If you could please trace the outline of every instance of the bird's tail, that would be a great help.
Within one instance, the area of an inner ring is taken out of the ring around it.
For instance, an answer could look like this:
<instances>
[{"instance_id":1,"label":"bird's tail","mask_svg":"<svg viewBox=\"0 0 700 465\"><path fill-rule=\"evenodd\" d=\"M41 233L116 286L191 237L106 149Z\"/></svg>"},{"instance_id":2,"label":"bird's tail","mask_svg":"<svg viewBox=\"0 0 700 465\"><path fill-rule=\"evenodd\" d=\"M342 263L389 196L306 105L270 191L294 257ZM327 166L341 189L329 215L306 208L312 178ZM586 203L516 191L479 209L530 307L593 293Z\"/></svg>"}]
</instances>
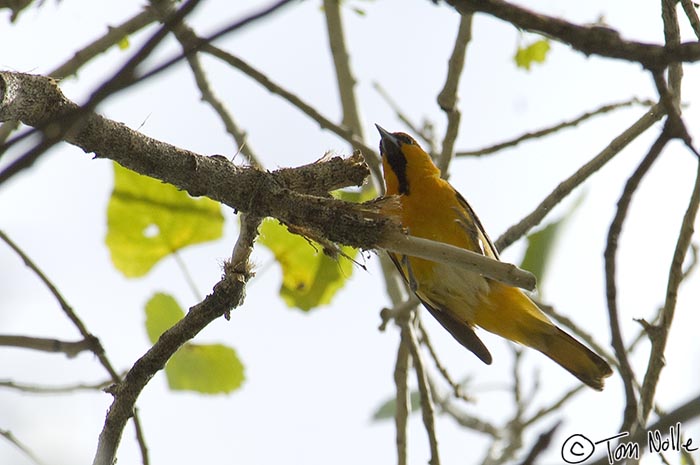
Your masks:
<instances>
[{"instance_id":1,"label":"bird's tail","mask_svg":"<svg viewBox=\"0 0 700 465\"><path fill-rule=\"evenodd\" d=\"M613 374L610 366L598 355L552 323L532 301L519 289L491 282L491 290L483 306L476 311L476 324L486 330L535 349L543 353L575 376L585 384L597 390L602 390L604 386L604 379Z\"/></svg>"},{"instance_id":2,"label":"bird's tail","mask_svg":"<svg viewBox=\"0 0 700 465\"><path fill-rule=\"evenodd\" d=\"M539 339L540 343L532 347L546 355L575 376L584 383L597 390L602 390L604 386L604 379L612 374L611 368L602 358L559 328L554 327L555 331L553 334L543 334Z\"/></svg>"}]
</instances>

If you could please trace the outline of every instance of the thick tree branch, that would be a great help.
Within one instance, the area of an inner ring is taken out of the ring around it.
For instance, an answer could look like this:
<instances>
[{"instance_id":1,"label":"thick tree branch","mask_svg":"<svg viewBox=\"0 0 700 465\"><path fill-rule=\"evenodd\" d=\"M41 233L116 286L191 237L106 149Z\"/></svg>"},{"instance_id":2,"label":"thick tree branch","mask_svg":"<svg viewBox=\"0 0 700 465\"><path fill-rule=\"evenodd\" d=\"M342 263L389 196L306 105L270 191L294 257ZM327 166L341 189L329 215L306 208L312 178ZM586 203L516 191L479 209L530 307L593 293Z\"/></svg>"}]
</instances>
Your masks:
<instances>
[{"instance_id":1,"label":"thick tree branch","mask_svg":"<svg viewBox=\"0 0 700 465\"><path fill-rule=\"evenodd\" d=\"M153 139L94 113L88 113L81 125L66 133L65 140L89 152L94 152L97 157L109 158L134 171L172 184L194 196L206 196L237 210L259 217L274 217L308 237L328 240L364 249L381 248L440 261L452 259L444 251L449 251L457 263L483 275L506 283L532 289L535 282L530 274L511 265L447 245L425 240L413 240L402 234L396 221L385 213L385 206L392 204L387 200L359 205L326 197L328 191L351 185L361 185L369 172L359 153L347 160L333 159L326 163L318 163L295 169L285 169L270 173L247 167L236 166L221 156L203 156ZM45 126L50 121L61 121L63 115L75 112L78 106L65 98L54 81L48 78L18 73L0 73L0 119L20 119L26 124Z\"/></svg>"},{"instance_id":2,"label":"thick tree branch","mask_svg":"<svg viewBox=\"0 0 700 465\"><path fill-rule=\"evenodd\" d=\"M445 0L463 14L470 14L474 12L483 12L510 23L518 28L543 34L562 42L587 55L596 55L636 62L648 69L661 70L674 62L694 62L700 60L700 42L689 42L676 45L669 44L665 46L624 40L616 30L598 26L581 26L558 18L537 13L501 0Z\"/></svg>"},{"instance_id":3,"label":"thick tree branch","mask_svg":"<svg viewBox=\"0 0 700 465\"><path fill-rule=\"evenodd\" d=\"M242 225L243 230L240 235L233 256L238 261L225 264L223 277L214 287L213 292L197 305L193 306L185 316L171 328L161 335L157 342L132 367L121 382L111 387L110 391L114 396L114 400L108 412L103 429L100 435L98 446L93 465L111 465L115 463L117 450L125 424L133 414L135 402L143 389L157 371L163 369L166 363L183 344L191 339L215 319L242 304L245 294L245 285L249 277L248 260L252 247L252 242L257 234L259 219L251 218Z\"/></svg>"}]
</instances>

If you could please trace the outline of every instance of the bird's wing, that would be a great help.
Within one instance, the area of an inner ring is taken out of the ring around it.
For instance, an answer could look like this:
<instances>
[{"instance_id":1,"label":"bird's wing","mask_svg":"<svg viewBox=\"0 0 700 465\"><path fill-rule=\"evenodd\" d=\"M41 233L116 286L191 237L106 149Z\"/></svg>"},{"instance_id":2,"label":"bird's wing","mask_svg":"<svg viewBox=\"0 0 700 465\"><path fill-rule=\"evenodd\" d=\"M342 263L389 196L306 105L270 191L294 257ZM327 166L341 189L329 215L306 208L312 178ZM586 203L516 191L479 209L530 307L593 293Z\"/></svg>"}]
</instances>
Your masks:
<instances>
[{"instance_id":1,"label":"bird's wing","mask_svg":"<svg viewBox=\"0 0 700 465\"><path fill-rule=\"evenodd\" d=\"M476 355L481 360L486 364L490 365L492 362L492 356L486 347L469 324L465 321L460 320L454 317L451 313L428 301L416 292L414 292L420 301L431 314L457 341ZM407 272L402 264L400 259L396 254L387 253L411 289L415 289L415 283L411 283Z\"/></svg>"},{"instance_id":2,"label":"bird's wing","mask_svg":"<svg viewBox=\"0 0 700 465\"><path fill-rule=\"evenodd\" d=\"M476 250L484 255L495 259L499 259L498 252L483 227L480 221L468 203L460 193L455 190L455 194L459 203L463 210L456 213L464 217L460 223L471 237L473 243L477 245L481 250Z\"/></svg>"}]
</instances>

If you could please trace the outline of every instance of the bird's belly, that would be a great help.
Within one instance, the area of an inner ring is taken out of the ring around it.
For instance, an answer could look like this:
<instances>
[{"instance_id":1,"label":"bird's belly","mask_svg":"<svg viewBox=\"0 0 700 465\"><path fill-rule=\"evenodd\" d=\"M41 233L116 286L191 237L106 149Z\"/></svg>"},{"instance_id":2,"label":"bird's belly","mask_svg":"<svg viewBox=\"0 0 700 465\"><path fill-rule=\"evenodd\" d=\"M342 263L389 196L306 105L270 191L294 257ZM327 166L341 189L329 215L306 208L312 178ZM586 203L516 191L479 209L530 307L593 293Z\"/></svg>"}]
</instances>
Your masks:
<instances>
[{"instance_id":1,"label":"bird's belly","mask_svg":"<svg viewBox=\"0 0 700 465\"><path fill-rule=\"evenodd\" d=\"M465 270L463 268L435 262L426 262L427 267L418 266L414 271L418 287L417 292L419 296L438 308L447 309L464 321L474 324L475 309L483 300L490 290L489 282L482 276L476 273Z\"/></svg>"}]
</instances>

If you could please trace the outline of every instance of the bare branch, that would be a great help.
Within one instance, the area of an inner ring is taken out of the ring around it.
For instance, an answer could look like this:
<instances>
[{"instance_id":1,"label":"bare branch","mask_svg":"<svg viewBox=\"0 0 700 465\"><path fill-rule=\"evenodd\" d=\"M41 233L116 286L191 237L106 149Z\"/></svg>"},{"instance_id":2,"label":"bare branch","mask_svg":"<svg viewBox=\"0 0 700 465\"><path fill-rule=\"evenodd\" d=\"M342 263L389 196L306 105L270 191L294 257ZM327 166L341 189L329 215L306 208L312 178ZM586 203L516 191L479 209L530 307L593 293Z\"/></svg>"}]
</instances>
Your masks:
<instances>
[{"instance_id":1,"label":"bare branch","mask_svg":"<svg viewBox=\"0 0 700 465\"><path fill-rule=\"evenodd\" d=\"M454 396L467 402L473 402L474 400L464 393L460 384L454 381L445 367L440 360L430 340L427 332L418 314L416 318L419 332L420 330L420 341L427 349L435 365L440 373L451 388Z\"/></svg>"},{"instance_id":2,"label":"bare branch","mask_svg":"<svg viewBox=\"0 0 700 465\"><path fill-rule=\"evenodd\" d=\"M696 36L700 41L700 19L697 12L693 0L680 0L680 2L692 28Z\"/></svg>"},{"instance_id":3,"label":"bare branch","mask_svg":"<svg viewBox=\"0 0 700 465\"><path fill-rule=\"evenodd\" d=\"M72 358L76 356L83 351L99 351L99 344L94 337L72 342L55 339L10 335L0 335L0 346L6 346L22 348L48 352L57 352L64 353L67 357Z\"/></svg>"},{"instance_id":4,"label":"bare branch","mask_svg":"<svg viewBox=\"0 0 700 465\"><path fill-rule=\"evenodd\" d=\"M638 120L614 139L595 157L580 168L572 175L563 181L529 214L518 223L512 226L495 241L495 246L500 252L524 235L533 227L540 223L545 216L549 213L554 206L567 196L577 187L609 161L637 137L659 120L664 114L663 106L658 104L652 107Z\"/></svg>"},{"instance_id":5,"label":"bare branch","mask_svg":"<svg viewBox=\"0 0 700 465\"><path fill-rule=\"evenodd\" d=\"M416 336L414 326L414 319L399 320L401 327L402 333L405 331L408 338L409 346L416 374L419 390L421 397L421 411L424 425L428 436L431 455L429 462L430 465L440 465L440 462L435 425L435 411L432 391L429 384L427 375L421 354L418 339Z\"/></svg>"},{"instance_id":6,"label":"bare branch","mask_svg":"<svg viewBox=\"0 0 700 465\"><path fill-rule=\"evenodd\" d=\"M446 178L449 165L454 153L454 145L458 135L461 116L457 103L459 82L463 71L467 46L471 39L472 31L472 14L466 14L461 17L457 36L452 53L448 62L448 70L446 80L443 88L437 97L437 101L441 109L446 113L448 122L442 144L442 150L436 165L440 169L442 177Z\"/></svg>"},{"instance_id":7,"label":"bare branch","mask_svg":"<svg viewBox=\"0 0 700 465\"><path fill-rule=\"evenodd\" d=\"M181 320L161 335L159 339L132 367L121 382L109 388L114 397L101 433L93 465L113 465L116 460L116 453L125 424L133 414L136 401L143 389L156 372L164 368L165 364L180 347L195 336L212 321L242 304L245 292L245 287L248 277L248 258L253 245L241 242L253 240L254 233L240 234L235 250L241 251L233 254L239 261L225 264L223 277L214 287L213 292L197 305L193 306ZM257 228L257 218L252 218L249 227Z\"/></svg>"},{"instance_id":8,"label":"bare branch","mask_svg":"<svg viewBox=\"0 0 700 465\"><path fill-rule=\"evenodd\" d=\"M0 230L0 238L8 244L21 258L24 262L38 277L55 297L63 311L75 326L83 337L85 341L89 341L89 348L97 357L101 364L109 374L113 382L117 382L121 381L121 377L116 371L107 356L98 338L91 334L85 325L60 293L55 286L24 252ZM139 421L138 415L134 413L134 423L140 448L143 453L147 451L145 442ZM143 455L142 460L144 465L148 465L149 460L147 455Z\"/></svg>"},{"instance_id":9,"label":"bare branch","mask_svg":"<svg viewBox=\"0 0 700 465\"><path fill-rule=\"evenodd\" d=\"M29 393L40 394L65 394L74 393L78 391L101 391L110 385L114 382L111 378L97 383L87 384L83 383L61 386L50 386L23 384L10 380L0 381L0 387Z\"/></svg>"},{"instance_id":10,"label":"bare branch","mask_svg":"<svg viewBox=\"0 0 700 465\"><path fill-rule=\"evenodd\" d=\"M661 313L660 324L647 331L651 341L651 352L649 356L649 362L642 386L641 393L641 416L644 422L650 413L661 370L664 365L664 353L668 336L676 307L678 290L683 278L683 263L693 235L695 221L700 203L700 164L699 162L694 188L688 206L684 215L669 272L665 302Z\"/></svg>"},{"instance_id":11,"label":"bare branch","mask_svg":"<svg viewBox=\"0 0 700 465\"><path fill-rule=\"evenodd\" d=\"M203 100L208 103L220 118L226 130L233 138L238 147L239 151L252 166L263 168L247 140L247 135L236 123L226 107L215 94L209 83L200 61L197 53L191 53L185 57L192 71L197 86L201 92ZM180 43L184 51L189 50L197 45L201 40L184 21L174 27L174 34ZM165 2L152 0L151 4L159 13L161 18L167 18L175 12L175 2Z\"/></svg>"},{"instance_id":12,"label":"bare branch","mask_svg":"<svg viewBox=\"0 0 700 465\"><path fill-rule=\"evenodd\" d=\"M381 85L381 84L376 81L372 84L374 88L396 114L396 116L400 121L404 123L411 133L424 140L428 145L428 153L433 153L435 146L434 140L413 122L409 118L394 99L390 95Z\"/></svg>"},{"instance_id":13,"label":"bare branch","mask_svg":"<svg viewBox=\"0 0 700 465\"><path fill-rule=\"evenodd\" d=\"M499 261L472 251L460 248L444 243L413 236L406 235L398 231L390 231L379 241L378 246L389 251L404 255L423 258L440 263L460 266L468 270L509 285L531 290L535 289L536 281L534 275L511 264Z\"/></svg>"},{"instance_id":14,"label":"bare branch","mask_svg":"<svg viewBox=\"0 0 700 465\"><path fill-rule=\"evenodd\" d=\"M379 166L379 157L375 150L366 145L352 130L336 124L300 98L269 79L266 75L254 68L243 60L217 47L210 45L204 45L201 50L222 60L255 80L269 91L279 96L318 123L321 128L329 130L351 144L356 149L368 154L368 163L375 177L381 177L381 170Z\"/></svg>"},{"instance_id":15,"label":"bare branch","mask_svg":"<svg viewBox=\"0 0 700 465\"><path fill-rule=\"evenodd\" d=\"M11 431L7 430L0 429L0 436L4 437L7 440L20 450L33 462L37 465L44 465L44 463L25 445L21 442L13 435Z\"/></svg>"},{"instance_id":16,"label":"bare branch","mask_svg":"<svg viewBox=\"0 0 700 465\"><path fill-rule=\"evenodd\" d=\"M519 465L534 465L538 456L542 454L549 446L552 438L554 434L558 428L561 424L561 422L557 422L554 426L545 432L540 435L535 443L530 450L525 458Z\"/></svg>"},{"instance_id":17,"label":"bare branch","mask_svg":"<svg viewBox=\"0 0 700 465\"><path fill-rule=\"evenodd\" d=\"M670 138L669 134L665 129L654 143L647 154L633 174L628 179L619 201L615 216L609 229L604 256L605 260L606 289L612 344L619 363L620 372L625 388L626 404L621 431L628 431L637 420L637 402L634 391L635 377L628 359L621 333L617 304L616 269L616 255L619 236L633 195L642 179L661 152Z\"/></svg>"},{"instance_id":18,"label":"bare branch","mask_svg":"<svg viewBox=\"0 0 700 465\"><path fill-rule=\"evenodd\" d=\"M293 176L293 170L282 170L284 175L276 175L251 168L236 166L223 157L205 157L156 140L91 112L80 127L66 134L66 140L99 157L109 158L134 171L170 183L194 196L204 195L237 210L263 217L271 216L310 233L324 231L326 239L362 248L372 248L386 229L397 229L392 221L377 215L378 205L358 205L329 198L302 194L291 189L300 185L321 185L335 189L351 185L362 185L367 174L367 169L360 154L340 163L344 168L334 163L330 184L326 184L329 180L314 175L319 173L314 169L323 169L328 175L328 168L319 163L304 169L304 177ZM53 81L47 78L17 73L0 73L0 119L15 118L30 124L40 125L47 121L60 119L61 115L75 110L77 106L65 98Z\"/></svg>"},{"instance_id":19,"label":"bare branch","mask_svg":"<svg viewBox=\"0 0 700 465\"><path fill-rule=\"evenodd\" d=\"M512 139L483 148L475 150L456 152L456 157L469 156L480 156L494 153L504 149L514 147L523 142L533 139L540 138L567 128L574 127L590 118L607 113L614 110L631 106L635 104L640 104L652 107L653 103L652 101L635 98L620 102L604 105L594 110L586 112L578 117L570 120L566 120L558 124L538 130L526 133Z\"/></svg>"},{"instance_id":20,"label":"bare branch","mask_svg":"<svg viewBox=\"0 0 700 465\"><path fill-rule=\"evenodd\" d=\"M166 36L170 29L192 11L200 0L187 0L177 12L169 17L164 23L128 61L114 74L100 85L90 96L87 102L81 106L73 104L68 107L53 108L55 112L60 110L61 118L48 118L40 117L41 124L34 124L19 117L8 116L0 117L0 121L11 119L18 120L35 127L35 129L6 143L1 152L29 136L41 132L42 140L31 149L19 157L0 173L0 184L16 174L29 167L50 148L60 141L84 122L99 104L111 95L132 85L137 81L136 74L136 69L153 51ZM49 86L45 86L43 96L49 101L40 101L39 105L61 105L65 99L61 93L50 92ZM0 85L3 103L10 96L10 106L15 99L11 87L7 93L7 88ZM4 85L9 85L6 78Z\"/></svg>"},{"instance_id":21,"label":"bare branch","mask_svg":"<svg viewBox=\"0 0 700 465\"><path fill-rule=\"evenodd\" d=\"M408 386L408 374L410 362L410 343L408 334L402 328L401 332L401 338L397 353L397 358L394 371L394 380L396 388L396 411L395 415L396 433L396 441L398 461L398 465L406 465L408 444L407 436L408 432L408 418L410 411L410 396Z\"/></svg>"},{"instance_id":22,"label":"bare branch","mask_svg":"<svg viewBox=\"0 0 700 465\"><path fill-rule=\"evenodd\" d=\"M73 57L49 73L50 77L61 80L75 73L87 63L98 55L106 51L125 37L142 29L156 20L156 16L152 10L147 8L133 17L116 26L110 26L105 34L93 42L74 53ZM4 143L7 138L18 126L17 121L10 121L0 125L0 143Z\"/></svg>"},{"instance_id":23,"label":"bare branch","mask_svg":"<svg viewBox=\"0 0 700 465\"><path fill-rule=\"evenodd\" d=\"M325 15L329 44L334 66L343 115L342 122L343 126L350 129L358 138L363 139L363 132L359 114L359 106L355 94L356 81L351 70L349 54L345 42L345 36L341 14L341 2L337 0L323 0L323 11Z\"/></svg>"},{"instance_id":24,"label":"bare branch","mask_svg":"<svg viewBox=\"0 0 700 465\"><path fill-rule=\"evenodd\" d=\"M666 46L623 40L617 31L596 25L590 26L580 26L558 18L537 13L501 0L446 0L462 14L470 14L474 12L483 12L508 22L517 28L540 33L567 44L588 56L593 54L606 57L638 62L646 68L660 70L674 62L694 62L700 60L700 43L693 42Z\"/></svg>"}]
</instances>

